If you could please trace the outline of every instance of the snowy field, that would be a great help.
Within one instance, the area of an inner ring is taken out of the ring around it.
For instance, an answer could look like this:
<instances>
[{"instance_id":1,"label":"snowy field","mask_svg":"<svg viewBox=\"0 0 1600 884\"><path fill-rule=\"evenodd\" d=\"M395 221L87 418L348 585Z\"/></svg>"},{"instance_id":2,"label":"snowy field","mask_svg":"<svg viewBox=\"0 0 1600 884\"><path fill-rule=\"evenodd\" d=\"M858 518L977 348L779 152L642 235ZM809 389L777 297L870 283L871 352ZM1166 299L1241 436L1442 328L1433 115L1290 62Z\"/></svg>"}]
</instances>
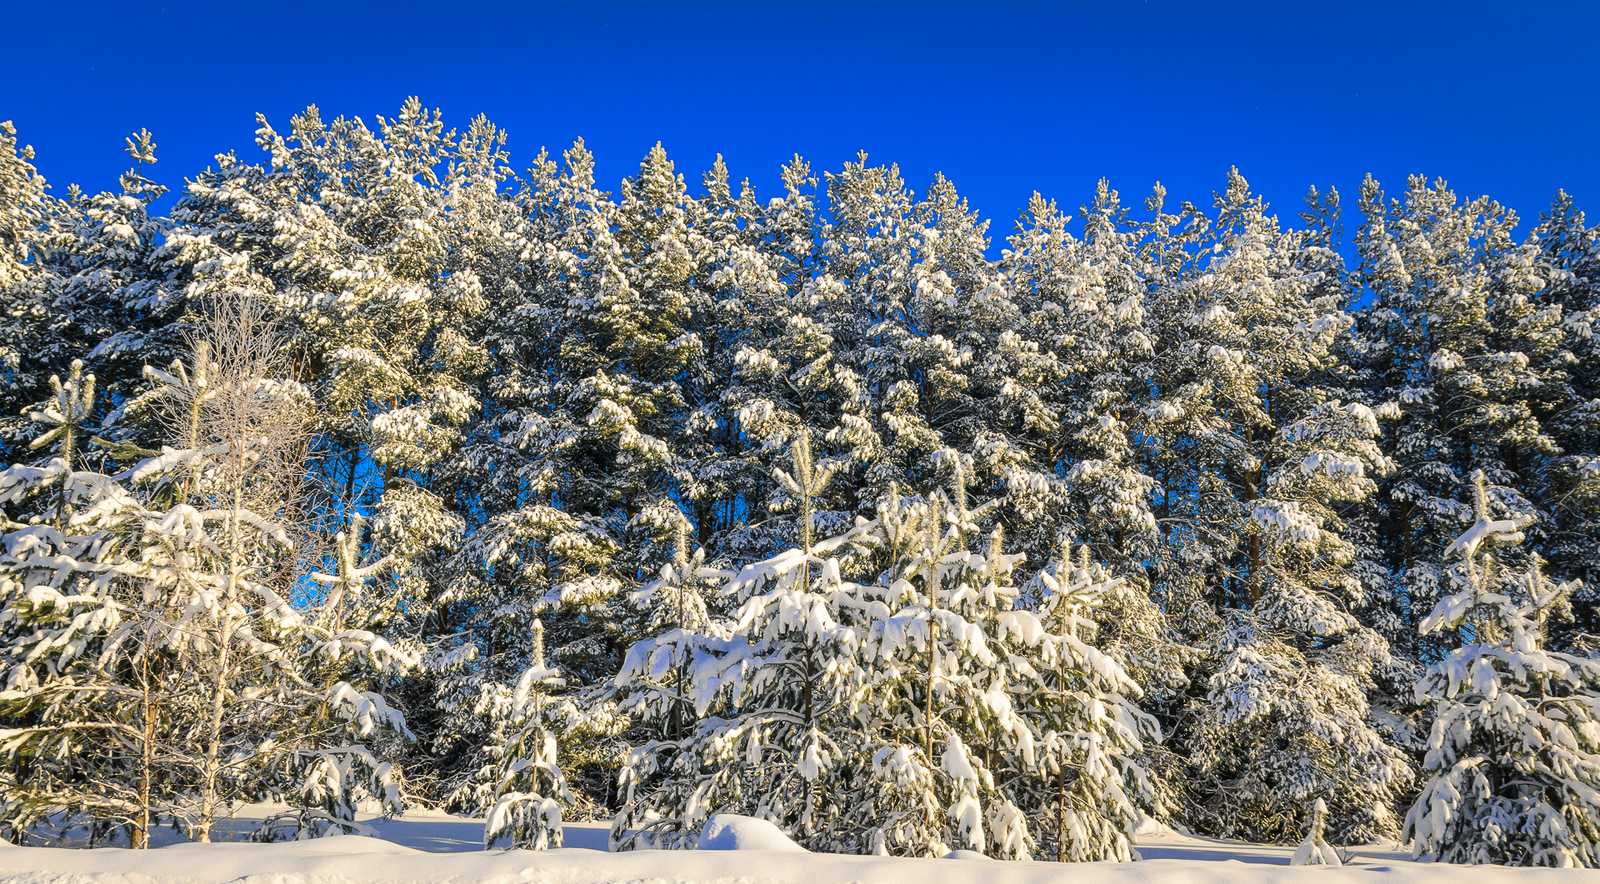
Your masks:
<instances>
[{"instance_id":1,"label":"snowy field","mask_svg":"<svg viewBox=\"0 0 1600 884\"><path fill-rule=\"evenodd\" d=\"M463 884L758 884L786 882L797 884L1104 884L1208 884L1212 882L1371 882L1381 877L1383 884L1465 884L1519 880L1600 882L1600 872L1534 870L1419 864L1391 844L1347 849L1344 868L1290 867L1293 847L1267 846L1186 836L1168 831L1143 834L1139 843L1144 862L1080 864L1001 862L985 859L911 859L844 856L747 848L753 839L734 837L734 850L605 852L608 827L603 823L570 823L565 827L566 849L538 851L481 850L482 820L422 812L391 820L367 819L379 838L347 836L278 844L178 843L148 851L0 846L0 881L19 884L365 884L372 882ZM216 834L227 837L226 823Z\"/></svg>"}]
</instances>

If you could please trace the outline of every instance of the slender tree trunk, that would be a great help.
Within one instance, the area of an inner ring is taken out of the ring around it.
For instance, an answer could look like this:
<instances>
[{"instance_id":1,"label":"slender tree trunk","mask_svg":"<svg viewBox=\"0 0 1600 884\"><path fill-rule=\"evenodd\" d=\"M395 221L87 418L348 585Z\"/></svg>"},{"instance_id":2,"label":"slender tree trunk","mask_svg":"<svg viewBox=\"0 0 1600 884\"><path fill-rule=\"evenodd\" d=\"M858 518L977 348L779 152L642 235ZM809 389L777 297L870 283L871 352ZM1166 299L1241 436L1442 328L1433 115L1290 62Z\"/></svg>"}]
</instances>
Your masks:
<instances>
[{"instance_id":1,"label":"slender tree trunk","mask_svg":"<svg viewBox=\"0 0 1600 884\"><path fill-rule=\"evenodd\" d=\"M1058 772L1056 862L1064 862L1064 845L1067 765L1065 759L1061 759ZM1058 664L1058 681L1060 721L1064 727L1068 719L1067 682L1065 662ZM1062 606L1062 634L1066 635L1068 631L1067 609Z\"/></svg>"},{"instance_id":2,"label":"slender tree trunk","mask_svg":"<svg viewBox=\"0 0 1600 884\"><path fill-rule=\"evenodd\" d=\"M234 453L241 475L236 478L233 490L233 510L228 516L228 548L226 554L226 575L221 607L221 622L218 632L219 644L202 767L201 800L198 841L210 842L210 827L216 818L223 718L233 630L232 607L236 593L240 567L239 552L241 543L239 517L244 505L242 484L243 450Z\"/></svg>"},{"instance_id":3,"label":"slender tree trunk","mask_svg":"<svg viewBox=\"0 0 1600 884\"><path fill-rule=\"evenodd\" d=\"M139 797L139 815L135 822L131 846L137 849L147 849L151 819L151 802L156 724L156 708L152 694L149 662L147 657L141 663L141 703L143 716L142 741L140 748L138 793Z\"/></svg>"},{"instance_id":4,"label":"slender tree trunk","mask_svg":"<svg viewBox=\"0 0 1600 884\"><path fill-rule=\"evenodd\" d=\"M1261 545L1259 533L1252 532L1247 541L1247 574L1246 579L1249 602L1253 610L1260 599L1262 582L1260 573L1261 563ZM1261 469L1257 468L1246 471L1243 477L1243 498L1248 507L1260 497ZM1243 430L1244 441L1248 447L1253 443L1253 433L1248 426Z\"/></svg>"},{"instance_id":5,"label":"slender tree trunk","mask_svg":"<svg viewBox=\"0 0 1600 884\"><path fill-rule=\"evenodd\" d=\"M933 742L934 704L934 689L937 677L937 660L938 622L936 618L936 587L937 573L934 565L930 561L926 576L926 585L928 594L929 656L925 703L925 758L930 766L934 765L932 751Z\"/></svg>"},{"instance_id":6,"label":"slender tree trunk","mask_svg":"<svg viewBox=\"0 0 1600 884\"><path fill-rule=\"evenodd\" d=\"M1058 863L1064 861L1065 806L1066 800L1066 771L1064 763L1058 771L1057 807L1056 818L1057 827L1056 850L1056 859Z\"/></svg>"}]
</instances>

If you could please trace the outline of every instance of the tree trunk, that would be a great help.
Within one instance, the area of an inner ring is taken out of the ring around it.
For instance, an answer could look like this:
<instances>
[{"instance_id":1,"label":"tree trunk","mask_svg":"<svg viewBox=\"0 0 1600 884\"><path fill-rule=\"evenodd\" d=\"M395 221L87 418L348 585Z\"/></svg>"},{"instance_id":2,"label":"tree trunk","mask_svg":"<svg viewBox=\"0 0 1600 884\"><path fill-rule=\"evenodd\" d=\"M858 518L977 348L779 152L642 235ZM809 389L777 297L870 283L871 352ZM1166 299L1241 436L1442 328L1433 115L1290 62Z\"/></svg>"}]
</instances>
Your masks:
<instances>
[{"instance_id":1,"label":"tree trunk","mask_svg":"<svg viewBox=\"0 0 1600 884\"><path fill-rule=\"evenodd\" d=\"M140 748L138 793L139 797L139 816L135 822L131 846L136 849L147 849L151 817L152 776L155 759L156 706L153 700L148 658L141 663L142 672L141 701L143 716L143 736Z\"/></svg>"},{"instance_id":2,"label":"tree trunk","mask_svg":"<svg viewBox=\"0 0 1600 884\"><path fill-rule=\"evenodd\" d=\"M221 605L221 621L219 625L217 659L209 719L207 723L206 742L202 764L201 808L197 841L210 842L210 828L216 817L223 717L228 681L233 623L232 605L237 592L240 564L241 531L239 514L244 508L242 481L244 466L242 451L236 451L234 455L239 473L234 482L232 511L228 516L228 548L226 552L226 575Z\"/></svg>"}]
</instances>

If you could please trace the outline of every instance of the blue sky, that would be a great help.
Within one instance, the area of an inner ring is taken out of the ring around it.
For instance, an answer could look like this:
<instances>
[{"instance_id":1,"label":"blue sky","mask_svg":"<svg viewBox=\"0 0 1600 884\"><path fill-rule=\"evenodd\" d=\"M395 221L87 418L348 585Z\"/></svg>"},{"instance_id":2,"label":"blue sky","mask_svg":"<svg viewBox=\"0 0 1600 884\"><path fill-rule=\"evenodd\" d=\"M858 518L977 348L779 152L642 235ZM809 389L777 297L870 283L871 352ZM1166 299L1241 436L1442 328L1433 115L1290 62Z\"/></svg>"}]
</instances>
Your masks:
<instances>
[{"instance_id":1,"label":"blue sky","mask_svg":"<svg viewBox=\"0 0 1600 884\"><path fill-rule=\"evenodd\" d=\"M524 167L542 144L557 152L581 135L598 155L601 184L611 190L658 139L693 184L718 152L761 192L775 192L779 164L799 152L820 176L865 149L874 161L897 162L919 190L942 169L1002 237L1033 190L1076 207L1103 175L1135 205L1159 179L1174 199L1207 201L1233 163L1288 221L1309 185L1338 187L1353 212L1358 181L1369 171L1396 194L1410 172L1445 177L1463 195L1487 194L1534 218L1560 186L1600 213L1600 3L1379 2L1184 3L1171 0L1082 3L519 3L466 0L432 3L151 3L33 3L8 13L10 75L0 87L0 119L14 119L58 195L73 181L90 190L114 188L125 134L148 126L159 145L155 177L173 188L229 148L254 162L253 114L261 110L282 130L291 114L313 102L332 116L391 114L413 93L459 128L482 112L509 132L514 166Z\"/></svg>"}]
</instances>

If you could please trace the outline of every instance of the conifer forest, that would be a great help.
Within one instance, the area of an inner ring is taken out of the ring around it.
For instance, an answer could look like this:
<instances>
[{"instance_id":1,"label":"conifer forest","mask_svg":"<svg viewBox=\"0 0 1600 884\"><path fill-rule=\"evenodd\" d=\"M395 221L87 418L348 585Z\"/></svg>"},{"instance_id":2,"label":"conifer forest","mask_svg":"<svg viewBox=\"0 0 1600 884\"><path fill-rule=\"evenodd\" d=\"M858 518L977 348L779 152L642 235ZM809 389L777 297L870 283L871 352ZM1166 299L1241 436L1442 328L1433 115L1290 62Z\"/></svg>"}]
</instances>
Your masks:
<instances>
[{"instance_id":1,"label":"conifer forest","mask_svg":"<svg viewBox=\"0 0 1600 884\"><path fill-rule=\"evenodd\" d=\"M1440 862L1600 867L1600 233L1563 192L1535 219L1421 176L1269 206L1238 171L1221 169L1209 204L1173 203L1159 185L1130 197L1093 178L1065 204L1037 195L1017 217L981 219L947 179L911 183L875 156L819 170L797 156L761 194L725 165L681 170L658 145L611 191L584 146L512 160L504 133L480 116L459 130L412 98L393 117L258 119L258 152L168 174L149 131L127 139L128 169L113 193L46 186L22 131L0 125L0 838L30 844L52 826L87 825L99 843L142 848L161 827L200 841L241 802L281 805L254 836L267 840L357 831L356 812L426 807L485 817L488 844L560 847L563 820L610 820L612 849L691 847L714 812L760 816L817 852L1079 861L1137 859L1135 830L1148 819L1200 834L1262 842L1354 844L1390 837Z\"/></svg>"}]
</instances>

